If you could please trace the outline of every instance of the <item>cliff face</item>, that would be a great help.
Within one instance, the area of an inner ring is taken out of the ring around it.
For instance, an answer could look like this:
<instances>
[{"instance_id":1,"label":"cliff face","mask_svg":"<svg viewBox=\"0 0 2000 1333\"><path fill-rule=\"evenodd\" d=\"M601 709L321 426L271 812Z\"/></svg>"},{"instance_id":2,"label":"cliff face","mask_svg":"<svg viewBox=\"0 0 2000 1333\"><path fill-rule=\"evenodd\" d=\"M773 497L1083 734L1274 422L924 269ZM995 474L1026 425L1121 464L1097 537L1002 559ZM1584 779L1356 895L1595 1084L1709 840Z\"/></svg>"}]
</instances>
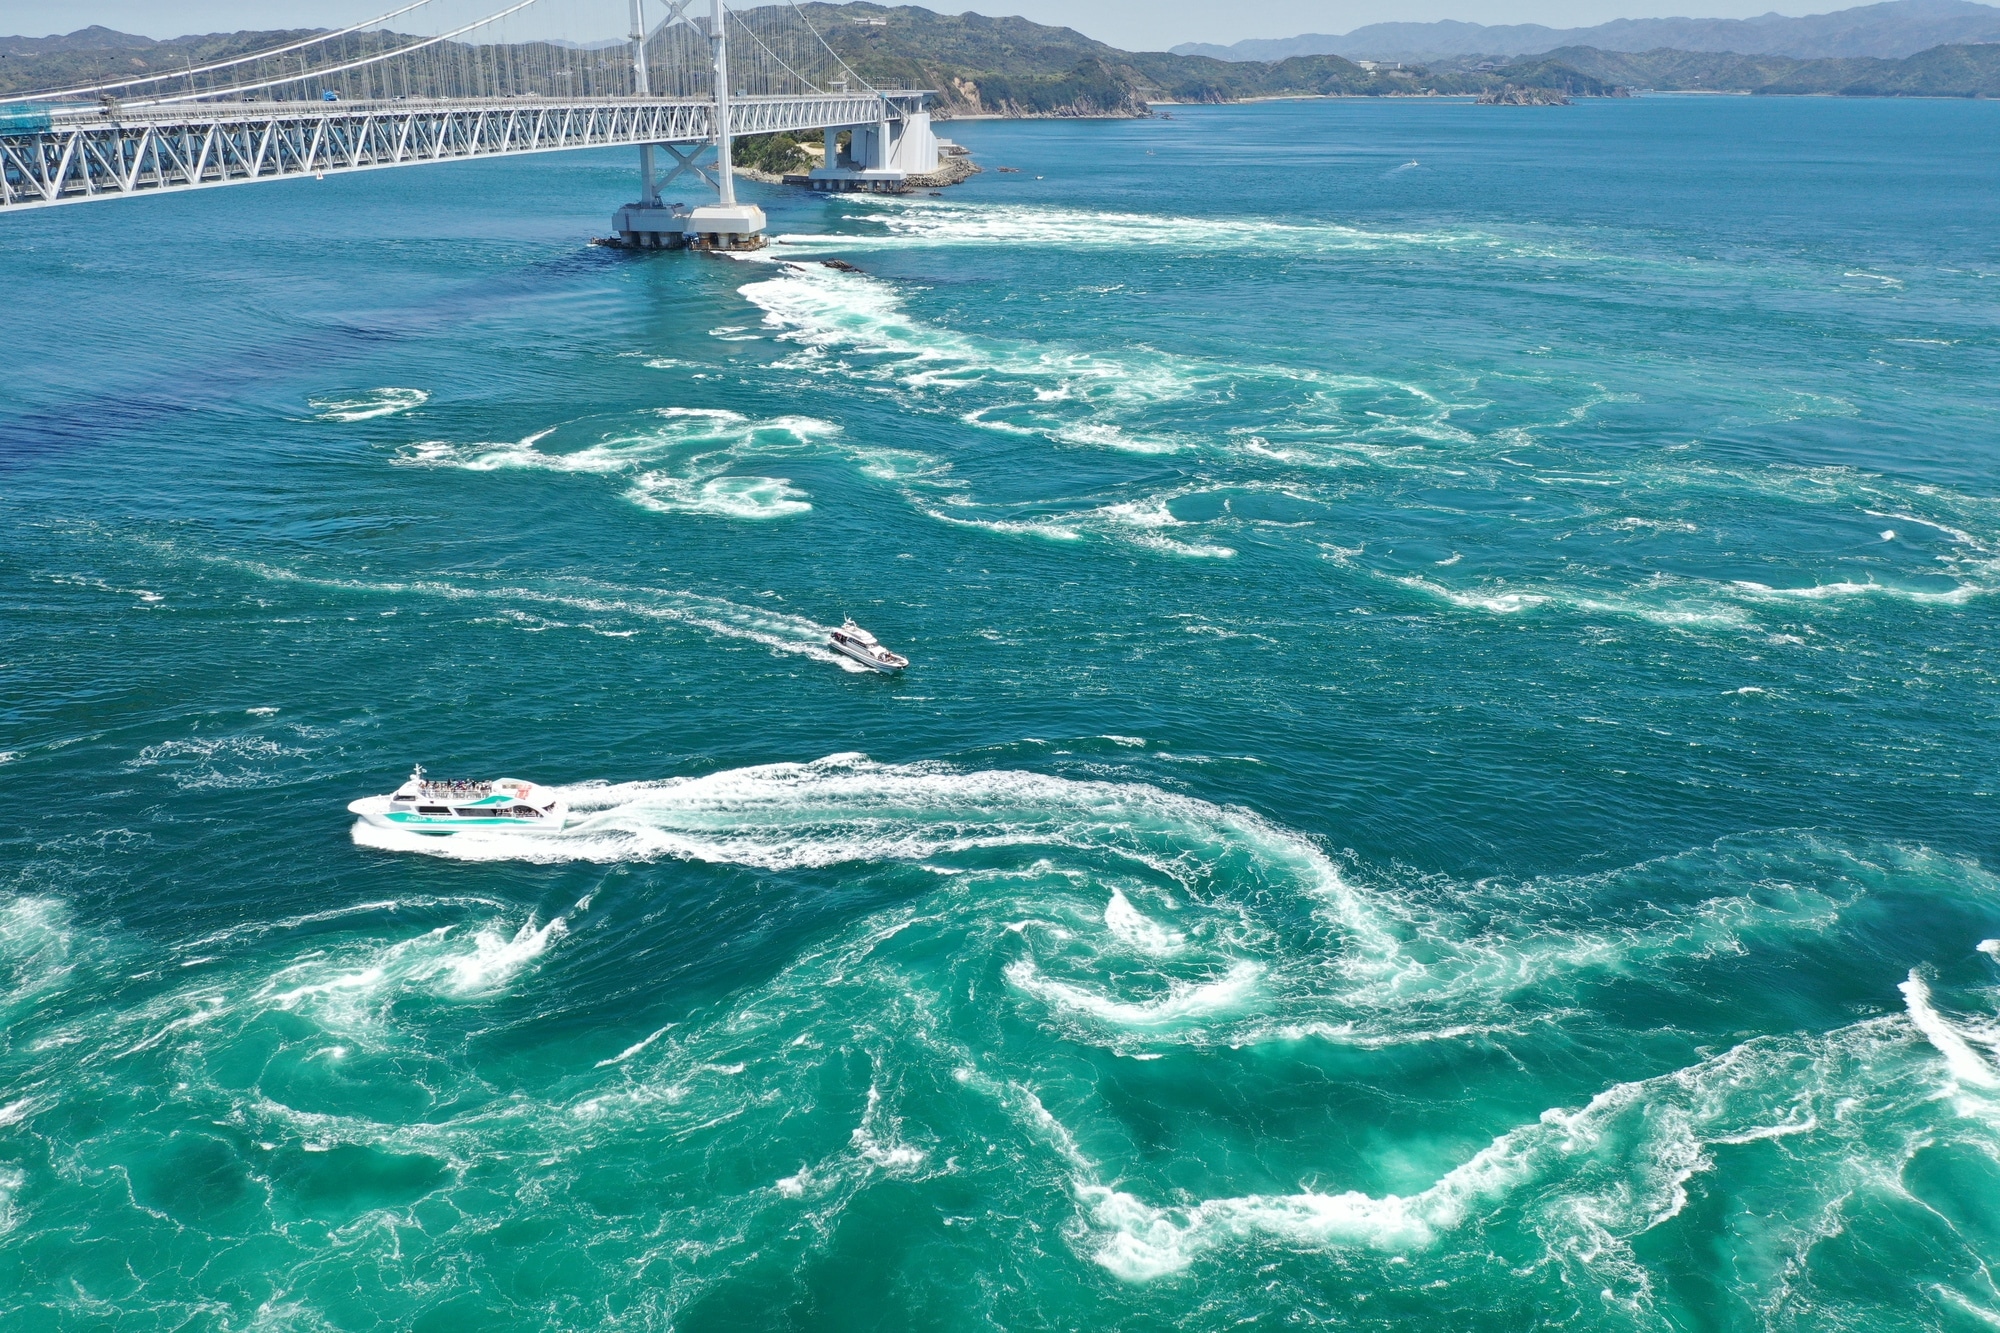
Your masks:
<instances>
[{"instance_id":1,"label":"cliff face","mask_svg":"<svg viewBox=\"0 0 2000 1333\"><path fill-rule=\"evenodd\" d=\"M1147 105L1129 79L1122 78L1102 60L1084 60L1066 72L1052 75L989 73L979 77L931 65L928 85L940 91L933 107L943 115L995 114L1018 117L1074 117L1141 116L1148 114Z\"/></svg>"}]
</instances>

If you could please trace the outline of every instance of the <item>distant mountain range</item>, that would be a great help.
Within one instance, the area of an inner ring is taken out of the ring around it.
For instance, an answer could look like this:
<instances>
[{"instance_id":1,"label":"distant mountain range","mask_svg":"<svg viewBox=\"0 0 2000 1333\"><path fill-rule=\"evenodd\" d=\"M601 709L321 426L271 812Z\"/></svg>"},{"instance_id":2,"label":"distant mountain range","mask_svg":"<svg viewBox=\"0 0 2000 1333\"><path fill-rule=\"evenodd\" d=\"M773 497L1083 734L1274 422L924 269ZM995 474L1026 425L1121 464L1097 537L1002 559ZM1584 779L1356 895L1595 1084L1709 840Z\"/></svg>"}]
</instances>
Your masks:
<instances>
[{"instance_id":1,"label":"distant mountain range","mask_svg":"<svg viewBox=\"0 0 2000 1333\"><path fill-rule=\"evenodd\" d=\"M917 7L807 0L801 7L851 68L876 87L933 88L941 115L1135 116L1157 103L1210 103L1300 95L1379 96L1457 96L1539 88L1576 96L1620 95L1628 88L1879 96L2000 97L2000 42L1941 44L1904 57L1797 57L1773 53L1651 49L1635 52L1596 45L1538 46L1532 54L1459 53L1403 64L1364 67L1338 54L1297 55L1271 61L1223 60L1199 55L1125 52L1066 28L971 13L947 15ZM93 79L184 67L185 63L265 49L303 33L246 32L177 38L165 43L93 27L59 38L0 38L0 94L23 93ZM1807 23L1889 13L1971 11L2000 17L2000 9L1948 0L1900 0L1838 15L1770 22Z\"/></svg>"},{"instance_id":2,"label":"distant mountain range","mask_svg":"<svg viewBox=\"0 0 2000 1333\"><path fill-rule=\"evenodd\" d=\"M1325 55L1393 61L1429 61L1468 55L1501 57L1541 53L1568 46L1617 52L1664 50L1786 56L1799 59L1872 57L1892 60L1942 45L2000 42L2000 8L1964 0L1889 0L1885 3L1796 18L1773 13L1746 20L1680 18L1622 19L1588 28L1558 29L1535 24L1490 26L1456 21L1372 24L1342 35L1307 34L1291 38L1243 41L1227 46L1189 42L1172 48L1174 54L1238 61L1272 62L1296 56Z\"/></svg>"}]
</instances>

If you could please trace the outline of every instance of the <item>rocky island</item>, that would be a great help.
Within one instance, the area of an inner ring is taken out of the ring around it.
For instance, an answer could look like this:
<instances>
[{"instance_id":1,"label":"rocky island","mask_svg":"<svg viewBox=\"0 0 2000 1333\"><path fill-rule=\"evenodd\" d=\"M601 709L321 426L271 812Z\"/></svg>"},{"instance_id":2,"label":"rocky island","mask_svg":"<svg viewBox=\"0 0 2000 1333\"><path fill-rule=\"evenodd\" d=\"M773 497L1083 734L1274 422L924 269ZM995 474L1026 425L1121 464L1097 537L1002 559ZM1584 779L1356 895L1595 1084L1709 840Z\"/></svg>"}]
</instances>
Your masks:
<instances>
[{"instance_id":1,"label":"rocky island","mask_svg":"<svg viewBox=\"0 0 2000 1333\"><path fill-rule=\"evenodd\" d=\"M1506 106L1571 106L1571 97L1557 89L1537 86L1519 87L1510 84L1501 88L1482 92L1476 99L1477 105Z\"/></svg>"}]
</instances>

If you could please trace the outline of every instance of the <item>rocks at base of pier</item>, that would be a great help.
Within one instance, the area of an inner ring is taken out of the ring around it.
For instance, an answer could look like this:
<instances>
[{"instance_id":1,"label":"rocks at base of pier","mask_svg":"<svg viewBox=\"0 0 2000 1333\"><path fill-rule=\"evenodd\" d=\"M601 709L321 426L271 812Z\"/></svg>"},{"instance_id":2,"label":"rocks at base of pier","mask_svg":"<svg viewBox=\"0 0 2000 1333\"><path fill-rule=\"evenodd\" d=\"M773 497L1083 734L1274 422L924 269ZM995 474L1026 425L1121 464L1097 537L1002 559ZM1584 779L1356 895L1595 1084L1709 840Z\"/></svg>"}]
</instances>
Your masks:
<instances>
[{"instance_id":1,"label":"rocks at base of pier","mask_svg":"<svg viewBox=\"0 0 2000 1333\"><path fill-rule=\"evenodd\" d=\"M906 177L906 183L913 188L940 188L961 183L982 172L982 168L975 164L968 155L954 154L942 157L938 170L933 172L913 174Z\"/></svg>"}]
</instances>

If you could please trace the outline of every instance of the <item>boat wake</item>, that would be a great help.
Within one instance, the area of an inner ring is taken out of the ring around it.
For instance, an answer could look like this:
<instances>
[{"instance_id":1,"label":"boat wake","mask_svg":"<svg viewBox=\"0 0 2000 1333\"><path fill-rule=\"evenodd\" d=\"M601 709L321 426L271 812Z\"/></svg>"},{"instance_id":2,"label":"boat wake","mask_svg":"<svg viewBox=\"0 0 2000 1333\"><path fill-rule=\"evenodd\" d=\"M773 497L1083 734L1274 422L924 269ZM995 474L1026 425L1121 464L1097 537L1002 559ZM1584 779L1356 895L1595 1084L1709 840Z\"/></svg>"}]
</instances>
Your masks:
<instances>
[{"instance_id":1,"label":"boat wake","mask_svg":"<svg viewBox=\"0 0 2000 1333\"><path fill-rule=\"evenodd\" d=\"M552 578L539 584L435 578L381 580L320 574L274 564L202 551L192 557L206 564L221 565L263 581L321 591L339 596L398 601L414 598L492 610L494 617L534 633L567 630L619 638L667 626L682 627L717 638L755 643L781 654L801 656L860 672L867 670L825 647L832 627L803 616L687 590L610 583L588 578ZM180 556L180 548L169 546L167 553ZM216 778L213 785L225 785L227 778Z\"/></svg>"}]
</instances>

